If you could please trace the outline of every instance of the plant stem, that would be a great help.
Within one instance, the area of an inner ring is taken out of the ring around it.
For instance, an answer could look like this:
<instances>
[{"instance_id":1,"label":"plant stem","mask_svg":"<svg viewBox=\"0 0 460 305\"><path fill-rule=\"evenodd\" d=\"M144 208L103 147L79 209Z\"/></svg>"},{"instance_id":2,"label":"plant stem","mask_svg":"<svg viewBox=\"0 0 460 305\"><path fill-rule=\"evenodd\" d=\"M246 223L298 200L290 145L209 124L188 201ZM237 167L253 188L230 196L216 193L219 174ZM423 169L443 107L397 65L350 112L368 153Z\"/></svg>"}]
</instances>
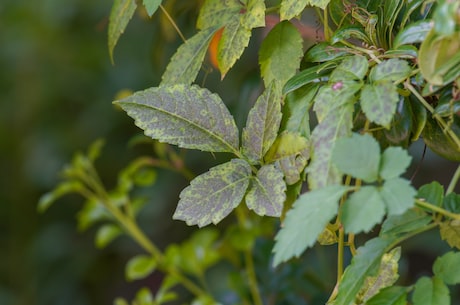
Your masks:
<instances>
[{"instance_id":1,"label":"plant stem","mask_svg":"<svg viewBox=\"0 0 460 305\"><path fill-rule=\"evenodd\" d=\"M446 192L446 195L454 191L455 187L457 184L460 177L460 164L457 168L456 172L455 172L453 177L452 180L451 180Z\"/></svg>"},{"instance_id":2,"label":"plant stem","mask_svg":"<svg viewBox=\"0 0 460 305\"><path fill-rule=\"evenodd\" d=\"M436 212L446 217L448 217L456 220L460 220L460 214L456 214L448 211L437 206L420 199L415 199L416 204L421 207L426 208L434 212Z\"/></svg>"},{"instance_id":3,"label":"plant stem","mask_svg":"<svg viewBox=\"0 0 460 305\"><path fill-rule=\"evenodd\" d=\"M162 11L165 15L168 20L169 20L176 31L180 37L183 41L184 42L187 40L175 22L170 15L163 6L164 5L161 5L159 6Z\"/></svg>"},{"instance_id":4,"label":"plant stem","mask_svg":"<svg viewBox=\"0 0 460 305\"><path fill-rule=\"evenodd\" d=\"M248 276L249 286L254 304L255 305L263 305L262 299L261 298L255 271L254 263L251 250L248 250L244 251L246 267L246 271Z\"/></svg>"},{"instance_id":5,"label":"plant stem","mask_svg":"<svg viewBox=\"0 0 460 305\"><path fill-rule=\"evenodd\" d=\"M338 254L337 261L337 283L339 283L343 274L344 266L344 238L345 234L344 233L344 229L342 225L341 224L339 229L338 246L338 251L337 256Z\"/></svg>"},{"instance_id":6,"label":"plant stem","mask_svg":"<svg viewBox=\"0 0 460 305\"><path fill-rule=\"evenodd\" d=\"M405 240L410 238L423 232L428 231L438 226L438 225L439 224L434 222L430 224L413 231L412 231L405 235L399 238L389 245L386 252L390 250Z\"/></svg>"}]
</instances>

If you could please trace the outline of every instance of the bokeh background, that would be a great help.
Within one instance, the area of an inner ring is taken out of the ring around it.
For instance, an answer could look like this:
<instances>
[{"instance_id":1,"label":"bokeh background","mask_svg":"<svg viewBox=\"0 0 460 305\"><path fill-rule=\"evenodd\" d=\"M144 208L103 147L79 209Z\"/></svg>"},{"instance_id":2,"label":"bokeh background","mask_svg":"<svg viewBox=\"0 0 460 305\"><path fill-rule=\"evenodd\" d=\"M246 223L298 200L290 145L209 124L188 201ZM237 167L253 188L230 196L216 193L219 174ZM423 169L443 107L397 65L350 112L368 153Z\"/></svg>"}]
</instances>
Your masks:
<instances>
[{"instance_id":1,"label":"bokeh background","mask_svg":"<svg viewBox=\"0 0 460 305\"><path fill-rule=\"evenodd\" d=\"M126 115L114 108L111 102L123 90L138 90L157 85L168 60L180 42L173 29L159 13L150 19L140 10L132 20L115 51L115 66L110 63L106 42L108 17L112 1L70 0L1 0L0 5L0 305L13 305L84 305L111 304L115 297L124 296L130 299L140 285L124 281L124 264L130 256L141 251L135 244L124 238L103 250L96 249L93 239L94 229L81 233L77 231L75 216L81 206L81 199L75 196L66 196L44 214L37 214L36 205L40 196L54 187L59 179L58 172L71 158L75 151L84 150L97 138L106 138L106 144L101 158L97 165L103 179L109 186L115 184L117 172L133 158L146 152L139 148L128 146L129 140L140 132ZM188 182L176 174L160 170L158 182L148 190L150 201L142 213L140 221L147 233L162 247L173 241L181 240L191 232L184 224L170 220L179 192ZM205 85L222 96L236 117L239 127L244 123L246 114L260 87L256 53L247 51L241 60L228 75L224 83L220 83L218 73L214 72L207 76ZM415 268L413 275L429 272L434 255L446 251L446 246L435 236L428 234L411 241L406 252L404 268ZM447 184L456 166L428 152L413 182L417 185L436 179ZM193 33L197 1L181 1L171 0L165 2L188 38ZM218 161L208 154L196 153L188 157L191 169L198 173ZM408 175L413 174L420 162L423 145L417 142L412 149L415 159ZM256 32L255 36L261 36L263 31Z\"/></svg>"}]
</instances>

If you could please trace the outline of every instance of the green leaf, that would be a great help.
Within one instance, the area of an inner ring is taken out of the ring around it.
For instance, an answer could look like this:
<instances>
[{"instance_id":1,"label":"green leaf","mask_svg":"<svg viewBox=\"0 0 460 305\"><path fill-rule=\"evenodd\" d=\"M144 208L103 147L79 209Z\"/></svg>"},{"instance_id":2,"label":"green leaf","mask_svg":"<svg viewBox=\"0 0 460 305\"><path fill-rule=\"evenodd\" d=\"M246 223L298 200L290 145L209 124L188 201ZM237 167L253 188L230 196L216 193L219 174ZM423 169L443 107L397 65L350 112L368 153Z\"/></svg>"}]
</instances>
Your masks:
<instances>
[{"instance_id":1,"label":"green leaf","mask_svg":"<svg viewBox=\"0 0 460 305\"><path fill-rule=\"evenodd\" d=\"M305 69L300 72L287 81L283 89L283 94L287 94L292 92L302 87L315 81L324 76L328 75L335 67L334 62L325 62L327 63L320 64L316 66ZM316 82L315 85L319 85Z\"/></svg>"},{"instance_id":2,"label":"green leaf","mask_svg":"<svg viewBox=\"0 0 460 305\"><path fill-rule=\"evenodd\" d=\"M410 181L402 178L391 178L393 179L386 180L381 190L381 195L386 205L387 209L389 215L398 215L403 213L407 210L414 206L414 199L416 194L416 190L410 185Z\"/></svg>"},{"instance_id":3,"label":"green leaf","mask_svg":"<svg viewBox=\"0 0 460 305\"><path fill-rule=\"evenodd\" d=\"M370 183L376 181L378 177L379 166L380 162L380 148L378 142L371 136L367 134L361 135L354 133L351 137L339 139L336 144L332 153L332 160L339 170L344 173L365 181Z\"/></svg>"},{"instance_id":4,"label":"green leaf","mask_svg":"<svg viewBox=\"0 0 460 305\"><path fill-rule=\"evenodd\" d=\"M200 69L208 47L211 40L218 28L212 27L199 32L180 46L172 57L162 77L162 81L161 85L165 85L184 84L189 85L193 83Z\"/></svg>"},{"instance_id":5,"label":"green leaf","mask_svg":"<svg viewBox=\"0 0 460 305\"><path fill-rule=\"evenodd\" d=\"M151 274L155 269L157 265L156 260L152 256L142 255L137 255L130 259L126 265L125 274L127 281L131 281L144 278Z\"/></svg>"},{"instance_id":6,"label":"green leaf","mask_svg":"<svg viewBox=\"0 0 460 305\"><path fill-rule=\"evenodd\" d=\"M95 199L91 199L86 201L82 209L78 212L77 216L78 228L79 230L84 231L92 225L102 220L108 219L112 218L101 202L100 202Z\"/></svg>"},{"instance_id":7,"label":"green leaf","mask_svg":"<svg viewBox=\"0 0 460 305\"><path fill-rule=\"evenodd\" d=\"M446 195L442 203L443 207L449 211L453 212L454 213L460 213L460 194L452 193L448 193L450 194ZM432 201L427 201L430 202Z\"/></svg>"},{"instance_id":8,"label":"green leaf","mask_svg":"<svg viewBox=\"0 0 460 305\"><path fill-rule=\"evenodd\" d=\"M380 63L376 66L372 68L369 77L371 82L386 81L399 81L409 76L412 71L407 62L407 61L395 58L391 58Z\"/></svg>"},{"instance_id":9,"label":"green leaf","mask_svg":"<svg viewBox=\"0 0 460 305\"><path fill-rule=\"evenodd\" d=\"M415 287L412 298L414 305L450 305L450 296L448 288L440 278L434 277L431 279L427 277L422 277L416 282Z\"/></svg>"},{"instance_id":10,"label":"green leaf","mask_svg":"<svg viewBox=\"0 0 460 305\"><path fill-rule=\"evenodd\" d=\"M220 259L220 255L216 245L216 241L220 233L215 228L204 228L206 229L198 230L193 233L192 237L184 242L181 246L180 254L181 268L184 271L198 276L203 275L206 270L213 265Z\"/></svg>"},{"instance_id":11,"label":"green leaf","mask_svg":"<svg viewBox=\"0 0 460 305\"><path fill-rule=\"evenodd\" d=\"M108 32L108 41L109 55L113 64L113 52L116 45L121 35L125 30L130 20L133 16L136 10L137 6L135 0L115 0L111 10L109 19Z\"/></svg>"},{"instance_id":12,"label":"green leaf","mask_svg":"<svg viewBox=\"0 0 460 305\"><path fill-rule=\"evenodd\" d=\"M326 62L342 58L350 53L351 49L350 49L339 43L332 45L327 42L320 42L311 47L306 53L304 60L307 62Z\"/></svg>"},{"instance_id":13,"label":"green leaf","mask_svg":"<svg viewBox=\"0 0 460 305\"><path fill-rule=\"evenodd\" d=\"M313 148L312 153L312 160L310 164L307 168L308 176L308 181L310 189L314 189L321 188L327 185L339 183L341 182L342 175L336 167L332 160L332 153L339 138L349 136L352 128L352 121L353 105L349 103L332 111L326 116L322 122L317 125L312 134L312 144Z\"/></svg>"},{"instance_id":14,"label":"green leaf","mask_svg":"<svg viewBox=\"0 0 460 305\"><path fill-rule=\"evenodd\" d=\"M460 220L449 220L442 222L440 225L440 233L442 240L444 240L448 243L450 247L454 247L458 249L460 249Z\"/></svg>"},{"instance_id":15,"label":"green leaf","mask_svg":"<svg viewBox=\"0 0 460 305\"><path fill-rule=\"evenodd\" d=\"M402 234L408 233L422 228L429 224L433 219L428 215L422 211L418 210L411 209L399 215L389 215L384 222L381 230L380 235L384 237L390 237L392 236L396 238Z\"/></svg>"},{"instance_id":16,"label":"green leaf","mask_svg":"<svg viewBox=\"0 0 460 305\"><path fill-rule=\"evenodd\" d=\"M366 242L365 245L357 249L357 253L353 258L351 264L346 269L339 284L338 293L334 304L353 304L358 293L363 285L366 278L375 275L378 270L383 253L384 254L386 247L390 244L390 240L378 238L374 238Z\"/></svg>"},{"instance_id":17,"label":"green leaf","mask_svg":"<svg viewBox=\"0 0 460 305\"><path fill-rule=\"evenodd\" d=\"M365 305L407 305L407 288L398 286L392 286L383 289L379 291L379 293L374 296L367 301Z\"/></svg>"},{"instance_id":18,"label":"green leaf","mask_svg":"<svg viewBox=\"0 0 460 305\"><path fill-rule=\"evenodd\" d=\"M202 6L198 17L197 24L197 28L201 30L206 29L212 27L221 27L228 23L236 17L243 8L243 6L241 2L237 0L206 0Z\"/></svg>"},{"instance_id":19,"label":"green leaf","mask_svg":"<svg viewBox=\"0 0 460 305\"><path fill-rule=\"evenodd\" d=\"M424 185L420 187L417 194L417 198L424 200L432 204L440 207L443 203L444 195L444 188L439 182L435 181L432 182Z\"/></svg>"},{"instance_id":20,"label":"green leaf","mask_svg":"<svg viewBox=\"0 0 460 305\"><path fill-rule=\"evenodd\" d=\"M445 283L449 285L454 285L460 283L460 272L458 272L458 268L460 265L460 252L456 252L450 251L442 256L437 258L433 266L433 271L436 277L440 278Z\"/></svg>"},{"instance_id":21,"label":"green leaf","mask_svg":"<svg viewBox=\"0 0 460 305\"><path fill-rule=\"evenodd\" d=\"M135 300L133 303L137 305L155 305L153 302L153 295L149 288L144 287L137 291L135 298Z\"/></svg>"},{"instance_id":22,"label":"green leaf","mask_svg":"<svg viewBox=\"0 0 460 305\"><path fill-rule=\"evenodd\" d=\"M279 23L273 28L262 42L259 53L259 62L261 69L261 74L267 87L273 80L275 80L284 85L290 78L294 76L300 65L300 62L303 55L303 41L301 36L296 27L287 21L284 21Z\"/></svg>"},{"instance_id":23,"label":"green leaf","mask_svg":"<svg viewBox=\"0 0 460 305\"><path fill-rule=\"evenodd\" d=\"M162 0L143 0L143 5L144 5L148 15L151 17L156 11L161 4Z\"/></svg>"},{"instance_id":24,"label":"green leaf","mask_svg":"<svg viewBox=\"0 0 460 305\"><path fill-rule=\"evenodd\" d=\"M261 166L257 174L257 176L252 179L252 184L245 198L248 208L254 210L259 216L267 216L280 217L283 209L283 205L286 198L286 184L283 179L283 173L272 164Z\"/></svg>"},{"instance_id":25,"label":"green leaf","mask_svg":"<svg viewBox=\"0 0 460 305\"><path fill-rule=\"evenodd\" d=\"M382 81L371 85L369 84L364 85L361 94L360 100L362 109L368 119L375 123L383 126L389 128L391 121L396 110L397 103L399 100L399 95L397 91L397 87L390 81Z\"/></svg>"},{"instance_id":26,"label":"green leaf","mask_svg":"<svg viewBox=\"0 0 460 305\"><path fill-rule=\"evenodd\" d=\"M318 236L323 230L332 217L336 215L338 207L338 201L349 188L345 186L337 185L333 185L308 192L300 196L294 204L293 208L288 211L282 228L275 237L274 255L274 266L275 266L295 256L297 257L304 252L306 248L311 247L315 242Z\"/></svg>"},{"instance_id":27,"label":"green leaf","mask_svg":"<svg viewBox=\"0 0 460 305\"><path fill-rule=\"evenodd\" d=\"M431 21L425 20L421 20L411 24L406 27L399 32L398 33L393 42L393 48L396 49L401 45L419 43L423 41L426 37L428 33L431 29L433 25Z\"/></svg>"},{"instance_id":28,"label":"green leaf","mask_svg":"<svg viewBox=\"0 0 460 305\"><path fill-rule=\"evenodd\" d=\"M351 38L357 39L364 42L368 44L372 43L362 27L358 25L350 24L351 25L344 26L335 31L331 38L331 43L334 44L339 42L343 40L347 40Z\"/></svg>"},{"instance_id":29,"label":"green leaf","mask_svg":"<svg viewBox=\"0 0 460 305\"><path fill-rule=\"evenodd\" d=\"M379 174L382 179L389 179L397 177L404 173L407 168L410 164L412 158L405 150L400 147L388 147L383 153L381 157L380 164Z\"/></svg>"},{"instance_id":30,"label":"green leaf","mask_svg":"<svg viewBox=\"0 0 460 305\"><path fill-rule=\"evenodd\" d=\"M347 56L333 72L330 78L334 78L336 82L337 81L341 80L334 76L335 73L343 71L347 72L353 75L355 80L362 80L366 76L368 69L368 62L366 57L359 55L355 55L353 56Z\"/></svg>"},{"instance_id":31,"label":"green leaf","mask_svg":"<svg viewBox=\"0 0 460 305\"><path fill-rule=\"evenodd\" d=\"M126 299L121 298L117 298L115 299L113 304L116 305L129 305L128 301L124 300Z\"/></svg>"},{"instance_id":32,"label":"green leaf","mask_svg":"<svg viewBox=\"0 0 460 305\"><path fill-rule=\"evenodd\" d=\"M249 165L246 161L239 159L234 159L229 162L213 167L207 172L195 178L188 187L183 190L180 195L180 200L172 219L184 220L189 225L197 225L201 227L212 223L216 224L226 217L234 208L238 206L246 193L251 175L251 169Z\"/></svg>"},{"instance_id":33,"label":"green leaf","mask_svg":"<svg viewBox=\"0 0 460 305\"><path fill-rule=\"evenodd\" d=\"M363 186L349 197L342 208L342 220L346 232L355 234L363 232L368 232L377 224L381 222L385 214L385 205L376 187L374 186Z\"/></svg>"},{"instance_id":34,"label":"green leaf","mask_svg":"<svg viewBox=\"0 0 460 305\"><path fill-rule=\"evenodd\" d=\"M101 249L105 247L116 238L122 234L123 232L119 226L117 225L112 224L108 224L99 228L96 234L95 242L97 247Z\"/></svg>"},{"instance_id":35,"label":"green leaf","mask_svg":"<svg viewBox=\"0 0 460 305\"><path fill-rule=\"evenodd\" d=\"M265 154L276 139L282 116L281 109L281 101L282 103L280 88L273 83L272 83L257 100L254 106L250 111L248 115L246 126L243 130L242 137L242 150L251 162L256 163L260 162Z\"/></svg>"},{"instance_id":36,"label":"green leaf","mask_svg":"<svg viewBox=\"0 0 460 305\"><path fill-rule=\"evenodd\" d=\"M238 131L234 119L218 95L213 94L206 89L194 86L175 85L171 86L157 87L138 92L128 98L114 102L125 110L127 114L135 119L135 124L142 129L146 135L160 141L186 148L191 148L215 152L236 152L239 147Z\"/></svg>"},{"instance_id":37,"label":"green leaf","mask_svg":"<svg viewBox=\"0 0 460 305\"><path fill-rule=\"evenodd\" d=\"M55 189L50 192L46 193L40 197L37 207L39 212L44 212L56 201L63 196L67 194L74 193L78 193L84 190L85 188L81 182L77 181L69 180L71 181L65 181L59 184Z\"/></svg>"},{"instance_id":38,"label":"green leaf","mask_svg":"<svg viewBox=\"0 0 460 305\"><path fill-rule=\"evenodd\" d=\"M221 78L223 79L229 70L241 56L244 50L249 43L251 35L251 29L245 28L237 18L228 23L225 27L222 34L218 47L217 53L217 57L220 73L221 71Z\"/></svg>"}]
</instances>

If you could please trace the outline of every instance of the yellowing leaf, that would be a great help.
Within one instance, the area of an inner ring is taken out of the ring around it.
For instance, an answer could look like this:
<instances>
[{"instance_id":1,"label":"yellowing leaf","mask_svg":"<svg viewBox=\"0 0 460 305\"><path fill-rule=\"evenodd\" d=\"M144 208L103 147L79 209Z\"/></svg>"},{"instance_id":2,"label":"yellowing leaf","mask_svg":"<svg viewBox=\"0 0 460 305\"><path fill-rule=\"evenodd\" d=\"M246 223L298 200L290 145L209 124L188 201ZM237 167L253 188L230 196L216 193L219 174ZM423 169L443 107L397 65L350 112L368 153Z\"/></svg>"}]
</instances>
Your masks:
<instances>
[{"instance_id":1,"label":"yellowing leaf","mask_svg":"<svg viewBox=\"0 0 460 305\"><path fill-rule=\"evenodd\" d=\"M196 86L175 85L150 88L144 91L140 91L125 99L114 102L126 111L128 115L135 119L135 124L142 129L146 135L163 142L183 147L215 152L236 152L239 148L238 130L233 118L218 95L213 94L206 89Z\"/></svg>"},{"instance_id":2,"label":"yellowing leaf","mask_svg":"<svg viewBox=\"0 0 460 305\"><path fill-rule=\"evenodd\" d=\"M251 175L251 170L250 166L246 161L239 159L234 159L229 162L213 167L207 172L195 178L188 187L183 190L180 195L180 200L172 219L184 220L189 225L196 225L202 227L212 223L216 224L226 217L231 211L239 205L245 194L248 186Z\"/></svg>"},{"instance_id":3,"label":"yellowing leaf","mask_svg":"<svg viewBox=\"0 0 460 305\"><path fill-rule=\"evenodd\" d=\"M449 221L449 220L440 224L440 234L442 239L446 241L449 245L449 246L454 247L458 249L460 249L460 222L459 220L455 220Z\"/></svg>"},{"instance_id":4,"label":"yellowing leaf","mask_svg":"<svg viewBox=\"0 0 460 305\"><path fill-rule=\"evenodd\" d=\"M282 0L280 12L281 20L288 20L301 14L307 4L324 9L325 9L330 0Z\"/></svg>"},{"instance_id":5,"label":"yellowing leaf","mask_svg":"<svg viewBox=\"0 0 460 305\"><path fill-rule=\"evenodd\" d=\"M197 28L201 30L206 29L212 27L221 27L228 23L237 16L239 15L239 12L244 8L240 1L236 0L206 0L200 10L197 23Z\"/></svg>"},{"instance_id":6,"label":"yellowing leaf","mask_svg":"<svg viewBox=\"0 0 460 305\"><path fill-rule=\"evenodd\" d=\"M115 0L110 13L108 31L108 41L109 55L113 63L113 52L118 40L136 11L137 6L135 0Z\"/></svg>"}]
</instances>

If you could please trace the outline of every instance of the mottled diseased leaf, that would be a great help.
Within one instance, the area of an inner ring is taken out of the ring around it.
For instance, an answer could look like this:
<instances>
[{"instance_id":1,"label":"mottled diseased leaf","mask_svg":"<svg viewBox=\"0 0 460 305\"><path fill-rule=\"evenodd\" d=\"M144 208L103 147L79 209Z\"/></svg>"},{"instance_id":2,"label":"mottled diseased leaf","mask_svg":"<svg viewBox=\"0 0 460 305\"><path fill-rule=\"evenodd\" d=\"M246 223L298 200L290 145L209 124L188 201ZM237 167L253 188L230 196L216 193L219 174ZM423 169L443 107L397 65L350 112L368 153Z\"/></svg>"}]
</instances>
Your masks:
<instances>
[{"instance_id":1,"label":"mottled diseased leaf","mask_svg":"<svg viewBox=\"0 0 460 305\"><path fill-rule=\"evenodd\" d=\"M372 186L363 186L356 192L349 196L342 208L342 221L346 232L355 234L363 232L368 232L377 224L381 222L385 214L385 205L376 187Z\"/></svg>"},{"instance_id":2,"label":"mottled diseased leaf","mask_svg":"<svg viewBox=\"0 0 460 305\"><path fill-rule=\"evenodd\" d=\"M246 8L243 10L245 14L242 14L241 24L248 29L252 29L257 27L261 27L265 26L265 9L266 9L264 0L248 0Z\"/></svg>"},{"instance_id":3,"label":"mottled diseased leaf","mask_svg":"<svg viewBox=\"0 0 460 305\"><path fill-rule=\"evenodd\" d=\"M335 304L353 304L358 293L363 285L366 278L370 276L374 276L377 272L383 255L387 246L392 242L389 240L379 238L375 238L370 240L363 246L357 249L357 253L353 258L351 264L346 268L339 285L338 292L335 302Z\"/></svg>"},{"instance_id":4,"label":"mottled diseased leaf","mask_svg":"<svg viewBox=\"0 0 460 305\"><path fill-rule=\"evenodd\" d=\"M206 89L195 86L176 85L172 86L157 87L138 92L128 98L114 102L126 111L128 115L135 119L135 123L139 128L143 129L145 134L159 141L177 145L184 148L189 148L215 152L233 152L239 149L238 129L232 116L218 95L213 94Z\"/></svg>"},{"instance_id":5,"label":"mottled diseased leaf","mask_svg":"<svg viewBox=\"0 0 460 305\"><path fill-rule=\"evenodd\" d=\"M399 100L399 95L397 91L397 87L390 81L382 81L371 85L369 84L364 85L361 94L360 100L362 109L368 119L373 122L388 128L389 127L394 114L396 110L397 103Z\"/></svg>"},{"instance_id":6,"label":"mottled diseased leaf","mask_svg":"<svg viewBox=\"0 0 460 305\"><path fill-rule=\"evenodd\" d=\"M131 281L144 278L151 274L155 269L157 265L156 260L152 256L142 255L137 255L130 259L126 266L125 273L127 281Z\"/></svg>"},{"instance_id":7,"label":"mottled diseased leaf","mask_svg":"<svg viewBox=\"0 0 460 305\"><path fill-rule=\"evenodd\" d=\"M326 118L321 123L317 125L312 134L312 144L313 148L312 153L312 160L310 164L307 168L308 176L308 181L310 189L315 189L324 187L331 184L341 183L342 175L335 166L332 161L332 152L339 138L351 135L353 106L351 103L338 108L334 111L330 112Z\"/></svg>"},{"instance_id":8,"label":"mottled diseased leaf","mask_svg":"<svg viewBox=\"0 0 460 305\"><path fill-rule=\"evenodd\" d=\"M381 157L379 174L382 179L389 179L397 177L404 173L407 168L410 164L412 158L407 152L400 147L388 147L383 153Z\"/></svg>"},{"instance_id":9,"label":"mottled diseased leaf","mask_svg":"<svg viewBox=\"0 0 460 305\"><path fill-rule=\"evenodd\" d=\"M184 84L189 85L193 83L200 69L209 44L217 29L215 28L208 28L201 31L181 45L171 59L162 77L162 81L161 85L165 85Z\"/></svg>"},{"instance_id":10,"label":"mottled diseased leaf","mask_svg":"<svg viewBox=\"0 0 460 305\"><path fill-rule=\"evenodd\" d=\"M337 73L337 70L341 71L339 70L345 71L352 74L355 78L353 79L362 80L367 73L368 69L368 62L366 57L359 55L355 55L353 56L349 56L344 59L333 73L331 76L332 78L334 73Z\"/></svg>"},{"instance_id":11,"label":"mottled diseased leaf","mask_svg":"<svg viewBox=\"0 0 460 305\"><path fill-rule=\"evenodd\" d=\"M246 193L251 175L251 169L249 165L246 161L239 159L233 159L232 161L213 167L207 172L195 178L188 187L183 190L180 195L180 200L172 219L184 220L189 225L196 225L202 227L211 223L216 224L226 217L232 210L238 206Z\"/></svg>"},{"instance_id":12,"label":"mottled diseased leaf","mask_svg":"<svg viewBox=\"0 0 460 305\"><path fill-rule=\"evenodd\" d=\"M123 233L122 229L117 225L112 224L108 224L99 228L96 234L95 243L98 248L103 248Z\"/></svg>"},{"instance_id":13,"label":"mottled diseased leaf","mask_svg":"<svg viewBox=\"0 0 460 305\"><path fill-rule=\"evenodd\" d=\"M408 64L407 61L395 58L394 58L381 62L377 66L373 67L369 75L371 82L384 81L399 81L410 75L411 69Z\"/></svg>"},{"instance_id":14,"label":"mottled diseased leaf","mask_svg":"<svg viewBox=\"0 0 460 305\"><path fill-rule=\"evenodd\" d=\"M442 240L444 240L448 243L450 247L454 247L458 249L460 249L460 220L446 220L440 224L440 233Z\"/></svg>"},{"instance_id":15,"label":"mottled diseased leaf","mask_svg":"<svg viewBox=\"0 0 460 305\"><path fill-rule=\"evenodd\" d=\"M398 237L399 235L407 233L424 227L429 224L433 220L430 216L423 212L419 210L410 209L402 214L398 215L389 215L384 222L381 229L380 234L382 236L387 237L391 236Z\"/></svg>"},{"instance_id":16,"label":"mottled diseased leaf","mask_svg":"<svg viewBox=\"0 0 460 305\"><path fill-rule=\"evenodd\" d=\"M65 181L59 184L55 189L50 192L46 193L40 197L37 208L39 212L44 212L57 200L63 196L67 194L74 193L78 193L86 188L84 186L80 181L69 180L71 181Z\"/></svg>"},{"instance_id":17,"label":"mottled diseased leaf","mask_svg":"<svg viewBox=\"0 0 460 305\"><path fill-rule=\"evenodd\" d=\"M450 305L450 295L449 290L442 280L436 277L430 278L426 277L422 277L416 282L415 287L413 294L412 299L414 305Z\"/></svg>"},{"instance_id":18,"label":"mottled diseased leaf","mask_svg":"<svg viewBox=\"0 0 460 305\"><path fill-rule=\"evenodd\" d=\"M161 4L162 0L143 0L143 4L146 10L148 15L151 17L156 11Z\"/></svg>"},{"instance_id":19,"label":"mottled diseased leaf","mask_svg":"<svg viewBox=\"0 0 460 305\"><path fill-rule=\"evenodd\" d=\"M377 181L380 162L380 148L378 142L371 136L367 134L361 135L354 133L351 137L339 139L336 144L332 153L332 160L339 170L344 173L365 181L370 183Z\"/></svg>"},{"instance_id":20,"label":"mottled diseased leaf","mask_svg":"<svg viewBox=\"0 0 460 305\"><path fill-rule=\"evenodd\" d=\"M432 182L424 185L420 187L417 194L417 198L424 200L429 203L440 207L443 203L444 195L444 188L439 182L435 181Z\"/></svg>"},{"instance_id":21,"label":"mottled diseased leaf","mask_svg":"<svg viewBox=\"0 0 460 305\"><path fill-rule=\"evenodd\" d=\"M401 254L401 248L397 247L389 252L384 254L381 259L380 266L376 276L369 277L366 279L362 288L358 295L358 297L363 303L368 304L367 302L370 298L374 296L382 289L391 286L395 283L399 276L398 271L398 262L400 258Z\"/></svg>"},{"instance_id":22,"label":"mottled diseased leaf","mask_svg":"<svg viewBox=\"0 0 460 305\"><path fill-rule=\"evenodd\" d=\"M409 44L419 43L423 41L426 37L428 33L431 29L433 25L432 21L426 20L421 20L411 24L406 27L399 32L398 33L393 42L393 48L397 48L402 45Z\"/></svg>"},{"instance_id":23,"label":"mottled diseased leaf","mask_svg":"<svg viewBox=\"0 0 460 305\"><path fill-rule=\"evenodd\" d=\"M294 25L287 21L284 21L277 24L270 32L262 42L259 53L259 63L261 67L261 74L266 85L270 84L274 80L278 81L282 84L286 83L290 78L294 76L300 65L300 62L303 55L303 40L300 34Z\"/></svg>"},{"instance_id":24,"label":"mottled diseased leaf","mask_svg":"<svg viewBox=\"0 0 460 305\"><path fill-rule=\"evenodd\" d=\"M246 28L241 24L239 19L233 19L230 23L226 24L219 43L218 48L217 58L220 72L223 79L228 71L235 63L238 60L249 43L251 35L251 29Z\"/></svg>"},{"instance_id":25,"label":"mottled diseased leaf","mask_svg":"<svg viewBox=\"0 0 460 305\"><path fill-rule=\"evenodd\" d=\"M275 252L274 261L275 266L295 256L300 256L306 248L313 246L318 236L323 230L331 219L337 212L339 200L349 188L345 186L337 185L333 185L308 192L300 196L294 204L293 208L289 210L284 221L283 226L275 238L276 242L273 251Z\"/></svg>"},{"instance_id":26,"label":"mottled diseased leaf","mask_svg":"<svg viewBox=\"0 0 460 305\"><path fill-rule=\"evenodd\" d=\"M396 286L392 286L383 289L379 291L379 293L374 296L367 301L366 305L407 305L407 293L408 289L406 287Z\"/></svg>"},{"instance_id":27,"label":"mottled diseased leaf","mask_svg":"<svg viewBox=\"0 0 460 305\"><path fill-rule=\"evenodd\" d=\"M455 285L460 283L460 272L458 272L458 268L460 265L460 252L456 252L450 251L442 256L437 258L433 266L433 271L435 276L443 280L443 282L449 285Z\"/></svg>"},{"instance_id":28,"label":"mottled diseased leaf","mask_svg":"<svg viewBox=\"0 0 460 305\"><path fill-rule=\"evenodd\" d=\"M301 14L306 6L308 4L309 0L282 0L281 3L280 12L280 16L281 20L288 20L293 18Z\"/></svg>"},{"instance_id":29,"label":"mottled diseased leaf","mask_svg":"<svg viewBox=\"0 0 460 305\"><path fill-rule=\"evenodd\" d=\"M109 19L108 32L108 42L109 54L113 63L113 52L116 45L121 35L124 31L130 20L133 16L136 10L137 6L135 0L115 0L111 10Z\"/></svg>"},{"instance_id":30,"label":"mottled diseased leaf","mask_svg":"<svg viewBox=\"0 0 460 305\"><path fill-rule=\"evenodd\" d=\"M256 163L260 162L275 140L276 139L282 116L281 109L281 89L273 83L272 83L257 100L254 106L250 111L247 119L246 126L243 130L242 137L242 148L243 152L251 162Z\"/></svg>"},{"instance_id":31,"label":"mottled diseased leaf","mask_svg":"<svg viewBox=\"0 0 460 305\"><path fill-rule=\"evenodd\" d=\"M272 164L261 166L257 174L257 176L252 179L252 184L245 198L248 208L255 211L259 216L265 216L280 217L283 209L283 205L286 198L286 184L283 179L283 173Z\"/></svg>"},{"instance_id":32,"label":"mottled diseased leaf","mask_svg":"<svg viewBox=\"0 0 460 305\"><path fill-rule=\"evenodd\" d=\"M414 199L417 192L410 184L410 181L402 178L391 178L393 179L386 180L380 192L383 200L387 208L388 215L398 215L403 213L407 210L414 206Z\"/></svg>"},{"instance_id":33,"label":"mottled diseased leaf","mask_svg":"<svg viewBox=\"0 0 460 305\"><path fill-rule=\"evenodd\" d=\"M201 30L206 29L212 27L221 27L228 23L236 17L243 8L243 6L240 1L236 0L206 0L200 10L197 22L197 28Z\"/></svg>"}]
</instances>

